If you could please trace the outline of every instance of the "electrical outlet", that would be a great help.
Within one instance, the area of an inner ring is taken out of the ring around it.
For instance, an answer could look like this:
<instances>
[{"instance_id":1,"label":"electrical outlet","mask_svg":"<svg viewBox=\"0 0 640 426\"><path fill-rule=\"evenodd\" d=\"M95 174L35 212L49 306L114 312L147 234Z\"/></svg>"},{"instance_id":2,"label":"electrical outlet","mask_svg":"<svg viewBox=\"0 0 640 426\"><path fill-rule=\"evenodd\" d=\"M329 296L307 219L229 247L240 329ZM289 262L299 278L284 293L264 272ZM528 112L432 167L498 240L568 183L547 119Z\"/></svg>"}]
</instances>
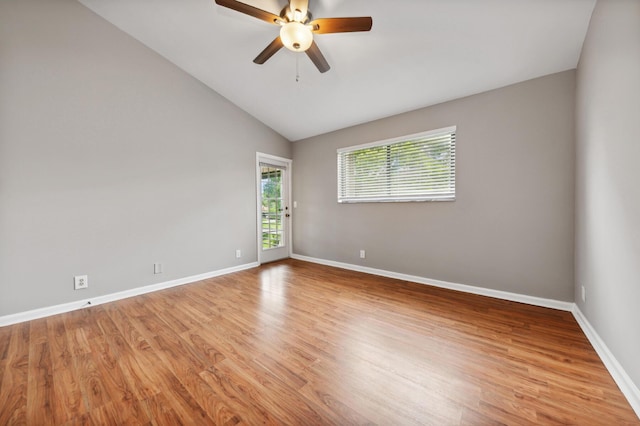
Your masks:
<instances>
[{"instance_id":1,"label":"electrical outlet","mask_svg":"<svg viewBox=\"0 0 640 426\"><path fill-rule=\"evenodd\" d=\"M360 258L363 259L367 256L366 255L365 250L360 250Z\"/></svg>"},{"instance_id":2,"label":"electrical outlet","mask_svg":"<svg viewBox=\"0 0 640 426\"><path fill-rule=\"evenodd\" d=\"M242 253L240 249L237 249L236 252L236 258L240 258L242 257Z\"/></svg>"},{"instance_id":3,"label":"electrical outlet","mask_svg":"<svg viewBox=\"0 0 640 426\"><path fill-rule=\"evenodd\" d=\"M75 290L84 289L88 288L88 275L83 275L79 276L75 276L74 279L74 288Z\"/></svg>"},{"instance_id":4,"label":"electrical outlet","mask_svg":"<svg viewBox=\"0 0 640 426\"><path fill-rule=\"evenodd\" d=\"M586 302L586 290L583 284L581 287L581 298L583 303Z\"/></svg>"},{"instance_id":5,"label":"electrical outlet","mask_svg":"<svg viewBox=\"0 0 640 426\"><path fill-rule=\"evenodd\" d=\"M154 263L154 274L160 274L163 272L163 268L162 263Z\"/></svg>"}]
</instances>

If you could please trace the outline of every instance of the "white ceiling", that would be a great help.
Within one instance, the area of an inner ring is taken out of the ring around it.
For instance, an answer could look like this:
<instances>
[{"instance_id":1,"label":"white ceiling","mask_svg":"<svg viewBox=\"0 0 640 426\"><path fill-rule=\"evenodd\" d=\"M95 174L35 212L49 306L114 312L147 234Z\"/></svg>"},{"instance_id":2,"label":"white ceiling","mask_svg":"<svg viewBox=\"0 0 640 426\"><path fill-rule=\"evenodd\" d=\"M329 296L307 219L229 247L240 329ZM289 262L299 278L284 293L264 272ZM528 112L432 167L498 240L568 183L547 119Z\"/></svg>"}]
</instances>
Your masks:
<instances>
[{"instance_id":1,"label":"white ceiling","mask_svg":"<svg viewBox=\"0 0 640 426\"><path fill-rule=\"evenodd\" d=\"M160 54L288 139L293 141L519 82L576 67L595 0L310 0L310 9L314 17L373 16L372 32L315 35L315 40L331 66L330 72L320 74L306 55L282 49L263 65L256 65L251 61L278 35L279 27L217 5L211 0L79 0L84 5ZM286 0L246 0L247 3L276 14L286 5ZM296 66L301 80L296 82Z\"/></svg>"}]
</instances>

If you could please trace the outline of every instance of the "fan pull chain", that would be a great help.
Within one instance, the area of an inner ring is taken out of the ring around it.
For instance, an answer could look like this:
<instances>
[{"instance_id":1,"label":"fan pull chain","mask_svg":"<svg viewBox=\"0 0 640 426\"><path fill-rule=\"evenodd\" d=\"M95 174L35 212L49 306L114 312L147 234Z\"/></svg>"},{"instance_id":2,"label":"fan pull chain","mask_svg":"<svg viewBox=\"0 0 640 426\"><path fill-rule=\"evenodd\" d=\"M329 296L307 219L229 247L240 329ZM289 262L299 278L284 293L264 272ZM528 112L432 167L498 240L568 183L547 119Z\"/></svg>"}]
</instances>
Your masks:
<instances>
[{"instance_id":1,"label":"fan pull chain","mask_svg":"<svg viewBox=\"0 0 640 426\"><path fill-rule=\"evenodd\" d=\"M296 82L298 83L300 78L299 71L299 56L300 55L296 54Z\"/></svg>"}]
</instances>

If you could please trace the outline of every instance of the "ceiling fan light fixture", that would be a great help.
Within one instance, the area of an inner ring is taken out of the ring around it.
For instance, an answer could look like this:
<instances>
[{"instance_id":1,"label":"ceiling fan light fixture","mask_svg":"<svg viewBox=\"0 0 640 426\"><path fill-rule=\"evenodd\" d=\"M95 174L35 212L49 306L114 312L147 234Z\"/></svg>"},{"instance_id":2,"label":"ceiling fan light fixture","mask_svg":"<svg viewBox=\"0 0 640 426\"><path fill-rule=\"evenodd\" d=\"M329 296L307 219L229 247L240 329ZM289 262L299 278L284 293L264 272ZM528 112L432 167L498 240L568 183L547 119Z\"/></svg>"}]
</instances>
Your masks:
<instances>
[{"instance_id":1,"label":"ceiling fan light fixture","mask_svg":"<svg viewBox=\"0 0 640 426\"><path fill-rule=\"evenodd\" d=\"M302 23L293 21L284 24L280 30L280 37L284 46L288 49L295 52L303 52L310 48L313 41L313 35L310 28Z\"/></svg>"}]
</instances>

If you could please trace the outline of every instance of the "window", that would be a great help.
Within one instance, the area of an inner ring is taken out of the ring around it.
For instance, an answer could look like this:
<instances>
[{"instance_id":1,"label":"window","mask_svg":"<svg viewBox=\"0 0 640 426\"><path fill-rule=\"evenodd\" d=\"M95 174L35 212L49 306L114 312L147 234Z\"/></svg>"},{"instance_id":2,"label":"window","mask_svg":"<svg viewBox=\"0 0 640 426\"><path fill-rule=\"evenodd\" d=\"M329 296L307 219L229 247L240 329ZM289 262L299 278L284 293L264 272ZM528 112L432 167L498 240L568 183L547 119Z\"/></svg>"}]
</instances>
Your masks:
<instances>
[{"instance_id":1,"label":"window","mask_svg":"<svg viewBox=\"0 0 640 426\"><path fill-rule=\"evenodd\" d=\"M433 201L455 201L455 150L456 126L402 137L384 141L338 149L338 203L363 202Z\"/></svg>"}]
</instances>

